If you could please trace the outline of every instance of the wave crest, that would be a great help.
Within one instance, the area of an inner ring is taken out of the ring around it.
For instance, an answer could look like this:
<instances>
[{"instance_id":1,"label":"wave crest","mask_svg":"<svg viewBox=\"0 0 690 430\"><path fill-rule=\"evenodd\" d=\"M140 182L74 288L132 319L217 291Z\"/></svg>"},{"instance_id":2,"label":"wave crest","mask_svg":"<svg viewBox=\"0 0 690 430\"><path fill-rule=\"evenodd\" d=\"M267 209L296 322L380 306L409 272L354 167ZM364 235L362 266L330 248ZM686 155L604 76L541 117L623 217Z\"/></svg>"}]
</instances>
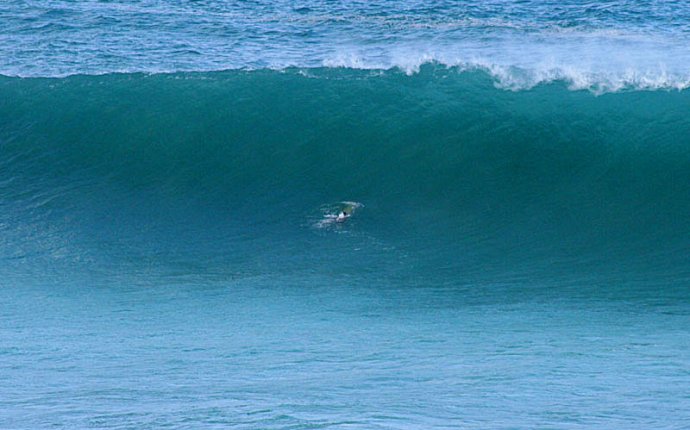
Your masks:
<instances>
[{"instance_id":1,"label":"wave crest","mask_svg":"<svg viewBox=\"0 0 690 430\"><path fill-rule=\"evenodd\" d=\"M478 71L487 73L494 81L496 88L514 91L528 90L537 86L559 82L565 83L567 88L574 91L585 90L598 94L635 90L676 90L680 91L690 88L690 73L671 72L664 64L640 70L630 67L619 70L599 71L592 68L546 63L528 68L517 66L498 64L486 59L479 59L454 61L427 54L416 56L402 57L388 64L381 62L369 62L361 57L351 54L336 56L323 62L323 66L330 68L342 68L366 70L385 70L398 69L409 75L417 74L426 65L446 67L462 73Z\"/></svg>"}]
</instances>

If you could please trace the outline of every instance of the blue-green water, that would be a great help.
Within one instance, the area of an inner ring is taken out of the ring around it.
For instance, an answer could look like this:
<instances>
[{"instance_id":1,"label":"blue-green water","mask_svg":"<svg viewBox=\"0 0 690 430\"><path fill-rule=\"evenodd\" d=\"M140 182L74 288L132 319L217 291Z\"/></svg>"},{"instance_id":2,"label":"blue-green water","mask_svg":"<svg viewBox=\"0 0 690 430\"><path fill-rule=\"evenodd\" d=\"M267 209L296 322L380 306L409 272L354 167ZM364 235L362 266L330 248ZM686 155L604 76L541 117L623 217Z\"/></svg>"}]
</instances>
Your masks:
<instances>
[{"instance_id":1,"label":"blue-green water","mask_svg":"<svg viewBox=\"0 0 690 430\"><path fill-rule=\"evenodd\" d=\"M259 429L564 428L681 429L690 423L690 146L690 98L686 59L688 6L674 2L462 2L432 6L414 2L324 3L118 2L7 2L0 6L0 147L0 428L226 428ZM346 200L363 204L345 223L327 223Z\"/></svg>"}]
</instances>

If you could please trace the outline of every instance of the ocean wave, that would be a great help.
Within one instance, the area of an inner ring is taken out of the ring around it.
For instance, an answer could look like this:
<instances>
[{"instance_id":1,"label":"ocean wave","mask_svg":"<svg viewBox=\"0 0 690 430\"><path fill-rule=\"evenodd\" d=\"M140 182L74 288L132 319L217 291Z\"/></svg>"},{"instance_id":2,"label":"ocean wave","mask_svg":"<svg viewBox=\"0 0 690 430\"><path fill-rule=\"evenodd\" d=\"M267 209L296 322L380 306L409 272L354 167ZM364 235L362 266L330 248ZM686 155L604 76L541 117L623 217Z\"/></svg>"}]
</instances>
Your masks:
<instances>
[{"instance_id":1,"label":"ocean wave","mask_svg":"<svg viewBox=\"0 0 690 430\"><path fill-rule=\"evenodd\" d=\"M340 230L408 249L424 242L433 266L435 250L444 249L480 271L505 261L552 264L554 256L566 264L571 261L635 261L635 267L684 267L688 235L690 149L687 145L690 123L685 113L690 92L632 91L597 97L586 91L568 91L565 85L542 85L525 92L495 89L498 80L482 70L466 71L425 63L412 76L398 69L383 72L340 68L327 68L163 74L122 74L45 79L0 78L0 223L12 239L0 243L0 258L21 255L67 255L72 261L99 254L98 248L145 256L150 242L171 250L189 250L194 261L201 240L213 259L223 260L235 242L290 248L315 234L312 227L325 215L316 209L329 202L356 201L367 206Z\"/></svg>"}]
</instances>

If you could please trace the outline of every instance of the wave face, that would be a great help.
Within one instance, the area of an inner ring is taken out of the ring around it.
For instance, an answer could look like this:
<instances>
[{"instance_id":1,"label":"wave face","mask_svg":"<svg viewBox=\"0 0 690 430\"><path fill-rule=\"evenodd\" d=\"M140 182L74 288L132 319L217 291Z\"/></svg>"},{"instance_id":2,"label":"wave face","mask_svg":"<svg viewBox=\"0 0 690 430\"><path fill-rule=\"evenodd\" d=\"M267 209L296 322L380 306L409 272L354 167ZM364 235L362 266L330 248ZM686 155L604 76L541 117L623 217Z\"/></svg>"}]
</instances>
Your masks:
<instances>
[{"instance_id":1,"label":"wave face","mask_svg":"<svg viewBox=\"0 0 690 430\"><path fill-rule=\"evenodd\" d=\"M686 92L631 92L598 96L553 84L518 93L496 89L489 74L428 65L415 74L325 68L151 75L123 74L59 78L0 78L0 258L7 277L68 274L115 276L119 273L222 276L267 276L279 274L372 276L416 282L438 275L437 282L510 282L529 277L531 282L574 279L583 284L582 272L592 279L687 279L689 271L690 151L688 147L690 94ZM348 200L364 204L343 227L319 229L322 207Z\"/></svg>"},{"instance_id":2,"label":"wave face","mask_svg":"<svg viewBox=\"0 0 690 430\"><path fill-rule=\"evenodd\" d=\"M570 88L606 92L631 88L654 89L682 89L690 86L690 52L690 7L686 1L655 0L642 2L634 0L598 3L573 1L526 0L518 2L496 1L442 1L429 5L422 2L392 2L380 0L335 5L319 0L301 1L299 6L283 1L226 2L215 0L184 2L146 0L135 2L121 0L110 2L4 2L0 7L0 53L0 74L15 76L61 76L75 74L105 74L115 72L165 72L302 67L342 67L385 70L395 67L412 74L427 63L490 71L499 87L520 90L556 80L566 81Z\"/></svg>"}]
</instances>

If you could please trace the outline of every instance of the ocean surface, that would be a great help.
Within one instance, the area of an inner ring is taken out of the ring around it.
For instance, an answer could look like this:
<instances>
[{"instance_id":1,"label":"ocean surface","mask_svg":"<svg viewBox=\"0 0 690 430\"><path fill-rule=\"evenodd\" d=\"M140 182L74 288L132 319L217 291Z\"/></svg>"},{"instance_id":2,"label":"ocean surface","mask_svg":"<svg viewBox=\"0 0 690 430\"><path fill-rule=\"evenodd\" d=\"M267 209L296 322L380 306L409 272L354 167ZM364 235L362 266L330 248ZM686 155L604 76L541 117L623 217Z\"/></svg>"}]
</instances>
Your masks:
<instances>
[{"instance_id":1,"label":"ocean surface","mask_svg":"<svg viewBox=\"0 0 690 430\"><path fill-rule=\"evenodd\" d=\"M7 0L0 3L0 429L686 429L690 427L690 3L682 1L365 1L325 2L182 0L99 1ZM334 222L342 210L351 212L345 222Z\"/></svg>"}]
</instances>

